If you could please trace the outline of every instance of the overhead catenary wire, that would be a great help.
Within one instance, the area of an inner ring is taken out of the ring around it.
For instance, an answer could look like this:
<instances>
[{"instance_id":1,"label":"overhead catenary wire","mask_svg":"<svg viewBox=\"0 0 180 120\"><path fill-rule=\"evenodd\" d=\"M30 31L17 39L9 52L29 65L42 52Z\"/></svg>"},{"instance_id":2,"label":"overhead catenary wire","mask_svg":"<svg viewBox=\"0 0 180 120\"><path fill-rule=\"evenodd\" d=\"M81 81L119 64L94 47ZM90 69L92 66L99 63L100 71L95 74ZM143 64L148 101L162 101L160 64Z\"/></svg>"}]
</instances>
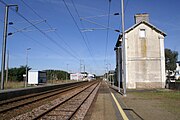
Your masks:
<instances>
[{"instance_id":1,"label":"overhead catenary wire","mask_svg":"<svg viewBox=\"0 0 180 120\"><path fill-rule=\"evenodd\" d=\"M20 24L27 23L26 21L16 21L16 24ZM28 20L32 22L38 22L43 20L41 19L39 20ZM44 21L46 21L45 18Z\"/></svg>"},{"instance_id":2,"label":"overhead catenary wire","mask_svg":"<svg viewBox=\"0 0 180 120\"><path fill-rule=\"evenodd\" d=\"M127 0L125 6L124 12L126 12L127 7L129 2L129 0Z\"/></svg>"},{"instance_id":3,"label":"overhead catenary wire","mask_svg":"<svg viewBox=\"0 0 180 120\"><path fill-rule=\"evenodd\" d=\"M84 25L80 18L81 18L76 6L73 0L71 0L71 1L76 12L80 21L82 28L84 28ZM88 44L89 42L89 41L86 33L84 33L84 34L86 38ZM87 47L88 47L88 46L87 45Z\"/></svg>"},{"instance_id":4,"label":"overhead catenary wire","mask_svg":"<svg viewBox=\"0 0 180 120\"><path fill-rule=\"evenodd\" d=\"M108 4L109 2L108 13L107 28L108 26L106 34L106 38L105 51L105 59L103 60L107 61L107 52L108 46L109 32L109 28L110 20L110 16L111 4L111 0L109 0Z\"/></svg>"},{"instance_id":5,"label":"overhead catenary wire","mask_svg":"<svg viewBox=\"0 0 180 120\"><path fill-rule=\"evenodd\" d=\"M87 19L91 19L94 18L92 19L98 18L105 17L109 15L119 15L119 13L110 13L112 14L100 15L93 16L83 17L83 18Z\"/></svg>"},{"instance_id":6,"label":"overhead catenary wire","mask_svg":"<svg viewBox=\"0 0 180 120\"><path fill-rule=\"evenodd\" d=\"M89 43L89 41L86 33L84 33L85 37L87 41L87 43L85 43L86 45L88 42L89 45L90 46L87 45L87 47L89 50L91 56L95 64L97 65L95 60L91 51L92 49ZM84 30L84 25L82 21L81 22L81 18L76 6L74 2L74 0L71 0L71 1L76 12L80 21L82 27ZM81 34L83 33L81 32L80 30Z\"/></svg>"},{"instance_id":7,"label":"overhead catenary wire","mask_svg":"<svg viewBox=\"0 0 180 120\"><path fill-rule=\"evenodd\" d=\"M33 26L31 25L25 27L24 28L18 29L14 32L12 33L20 32L26 30L31 27ZM33 24L35 25L39 24L45 21L45 20L41 21L38 22Z\"/></svg>"},{"instance_id":8,"label":"overhead catenary wire","mask_svg":"<svg viewBox=\"0 0 180 120\"><path fill-rule=\"evenodd\" d=\"M57 31L54 31L55 35L61 40L65 43L65 44L72 52L73 53L77 55L79 59L80 57L79 56L70 46L63 38L61 35L59 35ZM21 0L25 6L26 6L35 14L41 19L43 20L44 18L40 15L30 6L23 0ZM53 28L49 23L47 20L45 22L50 29L54 29Z\"/></svg>"},{"instance_id":9,"label":"overhead catenary wire","mask_svg":"<svg viewBox=\"0 0 180 120\"><path fill-rule=\"evenodd\" d=\"M69 54L76 59L79 60L79 58L78 58L67 50L63 47L57 42L49 36L44 32L41 30L36 26L32 23L30 22L23 16L19 13L16 13L20 15L18 16L20 16L26 20L27 22L31 24L41 33L48 39L55 44L60 48L65 51L65 52Z\"/></svg>"},{"instance_id":10,"label":"overhead catenary wire","mask_svg":"<svg viewBox=\"0 0 180 120\"><path fill-rule=\"evenodd\" d=\"M18 15L30 24L35 28L49 40L55 44L61 49L63 50L74 58L79 61L79 58L71 53L63 47L57 42L49 36L44 32L38 28L38 27L28 20L28 19L18 12L16 12ZM1 0L0 2L4 4L4 5L8 5L6 3ZM15 9L10 8L13 12L14 10Z\"/></svg>"},{"instance_id":11,"label":"overhead catenary wire","mask_svg":"<svg viewBox=\"0 0 180 120\"><path fill-rule=\"evenodd\" d=\"M26 34L21 31L20 32L21 34L32 41L33 41L40 45L41 46L42 46L47 49L55 53L61 57L63 56L60 54L58 53L60 52L58 52L43 44L37 40ZM13 26L9 26L18 31L19 29ZM4 23L4 21L0 19L1 22Z\"/></svg>"},{"instance_id":12,"label":"overhead catenary wire","mask_svg":"<svg viewBox=\"0 0 180 120\"><path fill-rule=\"evenodd\" d=\"M80 34L81 35L86 46L88 49L87 44L87 43L84 37L81 32L79 27L76 21L69 8L67 5L68 4L64 1L66 0L63 0L64 3L66 8L67 8L68 11L70 15L73 20L73 21L75 24ZM88 50L89 52L89 49Z\"/></svg>"},{"instance_id":13,"label":"overhead catenary wire","mask_svg":"<svg viewBox=\"0 0 180 120\"><path fill-rule=\"evenodd\" d=\"M54 52L55 53L59 56L62 57L62 55L58 52L43 44L37 40L33 38L32 37L27 35L22 32L20 33L32 41L34 41L41 46L42 46L47 49Z\"/></svg>"},{"instance_id":14,"label":"overhead catenary wire","mask_svg":"<svg viewBox=\"0 0 180 120\"><path fill-rule=\"evenodd\" d=\"M38 31L36 29L26 30L22 30L16 29L18 30L12 33L13 34L19 32L27 32ZM47 33L48 32L53 32L57 29L40 29L43 31Z\"/></svg>"},{"instance_id":15,"label":"overhead catenary wire","mask_svg":"<svg viewBox=\"0 0 180 120\"><path fill-rule=\"evenodd\" d=\"M44 18L39 15L34 9L33 10L31 6L30 6L25 2L23 1L25 0L21 0L23 3L25 5L30 9L32 10L34 14L36 14L39 18L44 19Z\"/></svg>"},{"instance_id":16,"label":"overhead catenary wire","mask_svg":"<svg viewBox=\"0 0 180 120\"><path fill-rule=\"evenodd\" d=\"M80 19L90 23L103 27L107 29L108 28L116 32L120 32L120 31L115 29L111 27L108 27L104 25L98 23L91 20L85 19L86 18L82 18Z\"/></svg>"},{"instance_id":17,"label":"overhead catenary wire","mask_svg":"<svg viewBox=\"0 0 180 120\"><path fill-rule=\"evenodd\" d=\"M63 0L64 3L67 9L75 24L84 42L88 51L92 58L92 55L87 43L84 36L83 35L76 21L69 8L67 5L68 4L64 1L66 0Z\"/></svg>"}]
</instances>

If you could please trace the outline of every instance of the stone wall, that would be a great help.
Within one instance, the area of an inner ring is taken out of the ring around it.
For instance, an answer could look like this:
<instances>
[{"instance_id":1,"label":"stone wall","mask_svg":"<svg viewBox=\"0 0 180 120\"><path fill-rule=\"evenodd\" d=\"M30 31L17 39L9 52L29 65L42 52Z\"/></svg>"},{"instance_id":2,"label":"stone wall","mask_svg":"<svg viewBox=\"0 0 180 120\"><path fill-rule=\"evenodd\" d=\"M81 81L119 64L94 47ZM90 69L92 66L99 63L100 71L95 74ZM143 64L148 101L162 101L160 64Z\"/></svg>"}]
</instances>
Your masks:
<instances>
[{"instance_id":1,"label":"stone wall","mask_svg":"<svg viewBox=\"0 0 180 120\"><path fill-rule=\"evenodd\" d=\"M127 46L127 88L161 88L165 86L161 83L166 81L163 80L162 67L165 65L161 63L163 58L164 61L164 55L160 53L162 52L161 49L159 36L161 36L160 34L153 29L148 26L144 24L141 24L135 28L131 31L127 33L126 32ZM139 31L142 29L145 29L145 32L146 36L141 38L139 35ZM163 42L165 41L161 40L163 46L164 45Z\"/></svg>"},{"instance_id":2,"label":"stone wall","mask_svg":"<svg viewBox=\"0 0 180 120\"><path fill-rule=\"evenodd\" d=\"M152 89L152 88L164 88L165 86L164 86L164 83L161 82L136 82L136 88L146 88L146 89ZM164 87L163 86L164 86Z\"/></svg>"}]
</instances>

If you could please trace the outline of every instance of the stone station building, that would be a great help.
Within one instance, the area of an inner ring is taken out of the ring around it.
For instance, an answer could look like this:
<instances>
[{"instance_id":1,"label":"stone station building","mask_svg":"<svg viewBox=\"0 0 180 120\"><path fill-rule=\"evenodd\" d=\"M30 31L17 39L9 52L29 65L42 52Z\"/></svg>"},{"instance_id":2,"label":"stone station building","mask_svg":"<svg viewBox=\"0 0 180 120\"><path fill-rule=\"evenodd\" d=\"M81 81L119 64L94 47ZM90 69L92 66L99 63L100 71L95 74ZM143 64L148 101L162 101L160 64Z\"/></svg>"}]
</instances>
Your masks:
<instances>
[{"instance_id":1,"label":"stone station building","mask_svg":"<svg viewBox=\"0 0 180 120\"><path fill-rule=\"evenodd\" d=\"M163 31L160 30L149 22L149 15L146 13L141 14L137 14L134 16L135 20L135 24L130 28L125 31L125 45L123 45L122 38L122 34L120 35L119 36L114 50L116 51L116 65L117 81L119 76L121 82L120 82L122 85L124 76L123 71L124 66L123 68L124 63L123 60L125 60L126 66L126 87L129 88L164 88L165 86L165 62L164 43L164 39L166 35ZM125 55L127 59L123 59L124 55L122 54L127 54ZM125 49L125 53L124 53L124 49Z\"/></svg>"}]
</instances>

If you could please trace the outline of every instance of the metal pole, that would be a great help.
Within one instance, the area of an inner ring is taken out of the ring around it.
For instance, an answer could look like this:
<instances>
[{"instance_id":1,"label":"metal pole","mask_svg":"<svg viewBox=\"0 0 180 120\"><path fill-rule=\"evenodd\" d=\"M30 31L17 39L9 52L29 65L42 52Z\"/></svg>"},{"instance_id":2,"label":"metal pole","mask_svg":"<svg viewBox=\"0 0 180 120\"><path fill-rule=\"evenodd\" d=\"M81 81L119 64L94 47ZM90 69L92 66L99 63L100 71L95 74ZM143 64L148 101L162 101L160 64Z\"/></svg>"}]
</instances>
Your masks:
<instances>
[{"instance_id":1,"label":"metal pole","mask_svg":"<svg viewBox=\"0 0 180 120\"><path fill-rule=\"evenodd\" d=\"M8 49L7 55L7 59L6 72L6 84L8 81L8 75L9 63L9 51Z\"/></svg>"},{"instance_id":2,"label":"metal pole","mask_svg":"<svg viewBox=\"0 0 180 120\"><path fill-rule=\"evenodd\" d=\"M120 92L120 74L123 74L121 73L120 72L120 49L121 48L117 47L117 58L118 56L117 61L118 59L117 64L117 71L118 85L118 92Z\"/></svg>"},{"instance_id":3,"label":"metal pole","mask_svg":"<svg viewBox=\"0 0 180 120\"><path fill-rule=\"evenodd\" d=\"M5 89L4 88L4 77L5 63L6 52L6 48L7 34L8 19L8 15L9 7L14 6L16 6L16 13L18 9L18 6L16 5L6 5L5 9L4 24L4 32L3 37L2 50L2 54L1 69L1 90Z\"/></svg>"},{"instance_id":4,"label":"metal pole","mask_svg":"<svg viewBox=\"0 0 180 120\"><path fill-rule=\"evenodd\" d=\"M4 32L3 36L2 51L2 59L1 63L2 61L1 66L1 90L5 89L4 88L4 77L5 63L6 51L6 47L7 33L8 18L8 10L9 6L6 6L5 9L4 26Z\"/></svg>"},{"instance_id":5,"label":"metal pole","mask_svg":"<svg viewBox=\"0 0 180 120\"><path fill-rule=\"evenodd\" d=\"M126 96L126 44L125 39L124 26L124 0L121 0L121 4L122 8L121 6L122 10L121 8L122 12L122 34L123 48L123 53L124 51L123 56L123 69L124 67L123 71L124 75L123 78L124 76L124 81L122 82L124 82L123 86L124 96Z\"/></svg>"},{"instance_id":6,"label":"metal pole","mask_svg":"<svg viewBox=\"0 0 180 120\"><path fill-rule=\"evenodd\" d=\"M27 48L26 51L26 74L25 87L27 87L28 77L28 50L32 49L31 48Z\"/></svg>"}]
</instances>

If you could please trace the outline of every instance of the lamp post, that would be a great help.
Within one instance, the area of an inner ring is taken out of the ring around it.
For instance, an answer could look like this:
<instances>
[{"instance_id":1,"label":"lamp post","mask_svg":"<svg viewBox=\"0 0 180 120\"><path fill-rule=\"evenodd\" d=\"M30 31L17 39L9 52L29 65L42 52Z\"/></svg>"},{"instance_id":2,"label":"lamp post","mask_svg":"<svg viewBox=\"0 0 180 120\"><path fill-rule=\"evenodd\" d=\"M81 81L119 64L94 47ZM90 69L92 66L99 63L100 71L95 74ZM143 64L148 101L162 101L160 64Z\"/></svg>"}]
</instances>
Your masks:
<instances>
[{"instance_id":1,"label":"lamp post","mask_svg":"<svg viewBox=\"0 0 180 120\"><path fill-rule=\"evenodd\" d=\"M28 77L28 51L32 48L27 48L26 51L26 76L25 83L25 87L27 87Z\"/></svg>"},{"instance_id":2,"label":"lamp post","mask_svg":"<svg viewBox=\"0 0 180 120\"><path fill-rule=\"evenodd\" d=\"M18 10L18 5L6 5L5 9L4 24L4 30L3 37L2 50L2 54L1 69L1 90L5 89L4 88L4 77L5 63L6 52L6 48L7 34L8 21L8 17L9 7L14 7L12 6L16 7L16 13Z\"/></svg>"},{"instance_id":3,"label":"lamp post","mask_svg":"<svg viewBox=\"0 0 180 120\"><path fill-rule=\"evenodd\" d=\"M122 35L123 49L123 84L124 82L123 87L123 96L126 96L126 76L127 78L126 73L127 68L125 67L127 67L126 54L126 43L125 39L124 24L124 0L121 0L121 4L122 8L121 6L122 14Z\"/></svg>"}]
</instances>

